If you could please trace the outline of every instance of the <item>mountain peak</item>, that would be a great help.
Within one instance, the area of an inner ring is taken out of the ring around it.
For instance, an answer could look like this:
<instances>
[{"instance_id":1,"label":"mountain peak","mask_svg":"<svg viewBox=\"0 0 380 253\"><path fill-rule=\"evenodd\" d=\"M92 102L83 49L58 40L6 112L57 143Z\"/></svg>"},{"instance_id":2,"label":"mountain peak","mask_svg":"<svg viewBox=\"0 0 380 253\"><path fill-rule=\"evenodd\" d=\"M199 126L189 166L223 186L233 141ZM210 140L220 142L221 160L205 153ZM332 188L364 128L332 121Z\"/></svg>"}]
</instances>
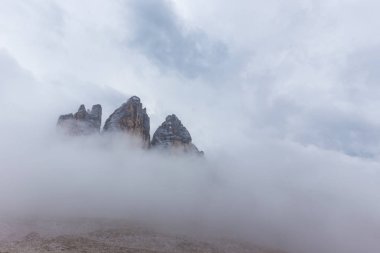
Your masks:
<instances>
[{"instance_id":1,"label":"mountain peak","mask_svg":"<svg viewBox=\"0 0 380 253\"><path fill-rule=\"evenodd\" d=\"M165 149L178 151L182 151L188 153L203 154L198 149L192 142L192 138L188 130L183 125L175 114L172 114L167 116L165 120L161 125L155 132L152 139L152 147L156 147L161 149Z\"/></svg>"},{"instance_id":2,"label":"mountain peak","mask_svg":"<svg viewBox=\"0 0 380 253\"><path fill-rule=\"evenodd\" d=\"M123 104L112 113L106 121L103 129L105 133L106 132L116 132L116 131L128 133L135 136L141 138L144 144L144 147L150 147L150 119L146 112L146 109L142 107L142 104L139 97L133 96L128 99L126 103Z\"/></svg>"},{"instance_id":3,"label":"mountain peak","mask_svg":"<svg viewBox=\"0 0 380 253\"><path fill-rule=\"evenodd\" d=\"M166 117L164 122L158 127L153 136L152 140L150 140L150 120L145 107L143 108L140 98L136 96L132 96L109 116L106 121L103 128L103 133L110 133L117 132L126 133L141 139L143 143L144 148L154 147L162 150L177 151L196 154L203 154L192 142L192 137L187 129L175 114L171 114ZM87 110L83 103L75 114L68 114L60 116L57 124L60 128L65 130L65 133L72 135L86 135L98 132L99 134L101 126L102 108L100 104L93 105L91 110Z\"/></svg>"},{"instance_id":4,"label":"mountain peak","mask_svg":"<svg viewBox=\"0 0 380 253\"><path fill-rule=\"evenodd\" d=\"M70 113L70 114L61 115L58 120L57 126L67 134L72 135L87 135L100 132L101 123L102 109L101 105L94 105L91 111L86 111L85 105L81 105L78 110L75 114Z\"/></svg>"}]
</instances>

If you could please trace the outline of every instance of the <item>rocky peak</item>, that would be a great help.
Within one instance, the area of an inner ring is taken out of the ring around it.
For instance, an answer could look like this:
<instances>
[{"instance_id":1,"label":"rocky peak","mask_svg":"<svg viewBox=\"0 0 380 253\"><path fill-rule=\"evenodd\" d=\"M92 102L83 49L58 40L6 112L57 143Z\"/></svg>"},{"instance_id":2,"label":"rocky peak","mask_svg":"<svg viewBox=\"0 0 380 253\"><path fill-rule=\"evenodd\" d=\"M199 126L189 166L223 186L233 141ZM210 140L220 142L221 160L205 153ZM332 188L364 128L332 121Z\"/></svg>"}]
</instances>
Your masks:
<instances>
[{"instance_id":1,"label":"rocky peak","mask_svg":"<svg viewBox=\"0 0 380 253\"><path fill-rule=\"evenodd\" d=\"M150 147L150 119L146 112L146 108L143 108L142 104L137 96L132 96L127 102L123 104L111 114L105 123L103 130L107 132L119 131L128 133L141 138L144 144L144 147Z\"/></svg>"},{"instance_id":2,"label":"rocky peak","mask_svg":"<svg viewBox=\"0 0 380 253\"><path fill-rule=\"evenodd\" d=\"M175 114L168 115L165 120L154 133L152 141L150 141L150 119L146 111L141 102L140 98L136 96L132 96L108 117L103 128L103 133L121 132L136 137L142 141L144 149L150 147L169 150L176 152L178 151L193 154L203 155L203 151L199 151L197 147L192 142L192 138L189 132ZM72 135L86 135L100 132L101 125L102 109L101 105L96 105L92 106L91 110L86 110L85 106L81 105L76 113L65 114L59 117L57 125L61 129L67 134Z\"/></svg>"},{"instance_id":3,"label":"rocky peak","mask_svg":"<svg viewBox=\"0 0 380 253\"><path fill-rule=\"evenodd\" d=\"M101 105L93 105L91 110L86 110L85 106L81 105L78 110L75 114L70 113L70 114L61 115L58 120L57 124L66 134L75 135L86 135L100 132L102 112L102 108Z\"/></svg>"},{"instance_id":4,"label":"rocky peak","mask_svg":"<svg viewBox=\"0 0 380 253\"><path fill-rule=\"evenodd\" d=\"M175 114L167 116L165 120L161 125L155 132L152 139L151 145L158 148L165 149L170 149L182 151L188 153L203 154L203 152L198 150L198 148L192 143L192 139L190 134L186 128L182 124Z\"/></svg>"}]
</instances>

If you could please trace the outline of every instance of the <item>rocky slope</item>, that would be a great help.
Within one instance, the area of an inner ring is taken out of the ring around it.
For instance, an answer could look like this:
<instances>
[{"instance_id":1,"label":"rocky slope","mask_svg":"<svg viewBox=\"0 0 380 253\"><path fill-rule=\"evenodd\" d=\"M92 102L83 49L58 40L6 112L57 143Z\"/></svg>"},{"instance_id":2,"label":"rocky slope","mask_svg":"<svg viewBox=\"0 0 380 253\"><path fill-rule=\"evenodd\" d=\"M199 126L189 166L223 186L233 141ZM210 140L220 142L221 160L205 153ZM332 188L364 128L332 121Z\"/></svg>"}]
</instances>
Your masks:
<instances>
[{"instance_id":1,"label":"rocky slope","mask_svg":"<svg viewBox=\"0 0 380 253\"><path fill-rule=\"evenodd\" d=\"M70 113L70 114L61 115L58 120L57 124L60 130L64 131L66 134L75 135L87 135L100 132L102 112L102 108L101 105L93 105L91 111L86 109L84 105L81 105L78 110L75 114Z\"/></svg>"}]
</instances>

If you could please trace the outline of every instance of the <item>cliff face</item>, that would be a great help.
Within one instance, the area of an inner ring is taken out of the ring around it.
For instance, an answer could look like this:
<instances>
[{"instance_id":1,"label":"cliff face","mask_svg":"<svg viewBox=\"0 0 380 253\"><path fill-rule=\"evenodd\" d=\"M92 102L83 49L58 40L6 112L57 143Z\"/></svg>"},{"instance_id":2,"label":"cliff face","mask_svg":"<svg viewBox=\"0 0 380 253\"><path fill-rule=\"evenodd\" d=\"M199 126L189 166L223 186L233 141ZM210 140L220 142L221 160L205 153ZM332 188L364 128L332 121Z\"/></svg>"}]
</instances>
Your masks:
<instances>
[{"instance_id":1,"label":"cliff face","mask_svg":"<svg viewBox=\"0 0 380 253\"><path fill-rule=\"evenodd\" d=\"M191 153L203 155L203 152L198 150L198 148L192 143L192 139L190 134L187 129L183 126L181 122L176 115L172 114L172 115L167 116L165 121L161 125L155 132L152 139L151 145L154 147L166 150L181 151L187 153Z\"/></svg>"},{"instance_id":2,"label":"cliff face","mask_svg":"<svg viewBox=\"0 0 380 253\"><path fill-rule=\"evenodd\" d=\"M70 114L61 115L58 120L57 126L67 134L72 135L87 135L101 132L100 131L102 113L102 109L101 105L94 105L91 110L86 110L85 106L81 105L78 110L75 114L70 113Z\"/></svg>"},{"instance_id":3,"label":"cliff face","mask_svg":"<svg viewBox=\"0 0 380 253\"><path fill-rule=\"evenodd\" d=\"M106 121L103 130L105 132L113 132L118 131L125 132L134 136L141 138L144 144L144 147L150 147L150 119L146 112L146 108L143 108L139 98L133 95L127 102L122 105L112 113Z\"/></svg>"}]
</instances>

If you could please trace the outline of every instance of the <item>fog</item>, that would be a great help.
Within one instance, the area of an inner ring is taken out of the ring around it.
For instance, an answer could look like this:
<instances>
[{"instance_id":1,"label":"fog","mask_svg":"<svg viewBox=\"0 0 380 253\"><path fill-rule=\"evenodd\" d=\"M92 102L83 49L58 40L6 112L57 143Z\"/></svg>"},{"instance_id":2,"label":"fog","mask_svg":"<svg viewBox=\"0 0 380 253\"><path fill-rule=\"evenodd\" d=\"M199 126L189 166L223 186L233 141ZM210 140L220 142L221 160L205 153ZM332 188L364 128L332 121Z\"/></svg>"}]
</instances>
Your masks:
<instances>
[{"instance_id":1,"label":"fog","mask_svg":"<svg viewBox=\"0 0 380 253\"><path fill-rule=\"evenodd\" d=\"M255 140L237 139L219 148L206 150L205 158L167 154L140 149L128 136L107 136L69 137L59 135L55 130L55 118L35 116L37 120L51 124L44 128L30 121L24 121L11 128L2 127L1 157L1 212L4 217L96 217L119 218L146 223L157 226L172 227L178 231L210 235L227 236L293 252L352 252L363 251L372 252L378 249L378 233L380 224L379 177L379 167L376 161L352 157L333 151L326 151L311 146L307 147L294 143L255 136Z\"/></svg>"},{"instance_id":2,"label":"fog","mask_svg":"<svg viewBox=\"0 0 380 253\"><path fill-rule=\"evenodd\" d=\"M380 21L375 12L379 4L372 0L328 1L239 1L235 4L227 1L158 1L81 1L3 0L0 7L0 217L90 217L119 218L206 236L224 236L296 253L378 252L380 232L380 135L378 74L379 36L375 32ZM72 137L62 136L56 130L58 115L76 111L80 104L103 104L103 123L112 112L132 95L139 96L151 119L151 136L168 114L175 113L192 135L194 144L206 153L204 158L163 153L139 149L132 137L123 135Z\"/></svg>"}]
</instances>

